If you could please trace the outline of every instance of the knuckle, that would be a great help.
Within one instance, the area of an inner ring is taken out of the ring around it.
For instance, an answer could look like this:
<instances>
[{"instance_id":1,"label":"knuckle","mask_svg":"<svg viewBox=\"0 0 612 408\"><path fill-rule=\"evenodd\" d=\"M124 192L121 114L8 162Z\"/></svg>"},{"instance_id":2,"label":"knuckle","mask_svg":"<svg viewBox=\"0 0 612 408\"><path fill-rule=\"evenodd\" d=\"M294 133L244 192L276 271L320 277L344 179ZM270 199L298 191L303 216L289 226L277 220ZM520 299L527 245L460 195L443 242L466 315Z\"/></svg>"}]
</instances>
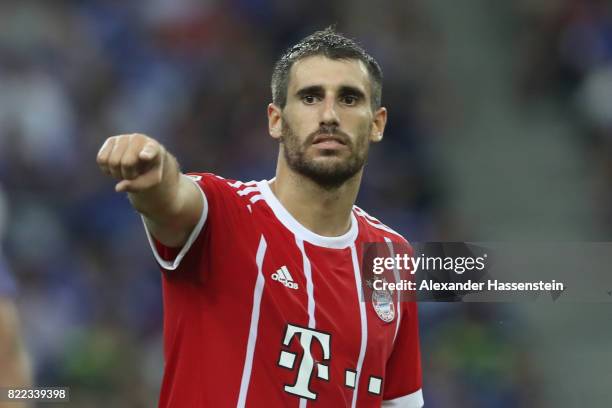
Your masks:
<instances>
[{"instance_id":1,"label":"knuckle","mask_svg":"<svg viewBox=\"0 0 612 408\"><path fill-rule=\"evenodd\" d=\"M123 158L122 162L121 163L122 168L128 169L132 169L133 168L137 165L138 161L136 157L131 156L129 157Z\"/></svg>"},{"instance_id":2,"label":"knuckle","mask_svg":"<svg viewBox=\"0 0 612 408\"><path fill-rule=\"evenodd\" d=\"M148 139L146 135L139 133L134 133L130 135L132 139L133 140L138 142L142 142L144 140Z\"/></svg>"},{"instance_id":3,"label":"knuckle","mask_svg":"<svg viewBox=\"0 0 612 408\"><path fill-rule=\"evenodd\" d=\"M120 160L121 159L116 158L112 158L108 160L108 164L110 168L115 169L119 167L121 165Z\"/></svg>"}]
</instances>

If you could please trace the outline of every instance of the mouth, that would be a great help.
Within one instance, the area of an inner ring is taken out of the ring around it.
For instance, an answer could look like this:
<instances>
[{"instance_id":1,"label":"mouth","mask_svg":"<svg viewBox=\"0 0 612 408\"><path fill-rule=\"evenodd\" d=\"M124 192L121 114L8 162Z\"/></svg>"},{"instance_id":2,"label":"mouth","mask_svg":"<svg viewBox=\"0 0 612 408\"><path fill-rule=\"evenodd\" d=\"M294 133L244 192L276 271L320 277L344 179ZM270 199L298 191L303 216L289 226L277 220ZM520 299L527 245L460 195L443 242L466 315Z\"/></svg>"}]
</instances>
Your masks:
<instances>
[{"instance_id":1,"label":"mouth","mask_svg":"<svg viewBox=\"0 0 612 408\"><path fill-rule=\"evenodd\" d=\"M346 146L346 140L340 136L333 134L318 134L313 140L312 144L324 148L332 148L342 146Z\"/></svg>"}]
</instances>

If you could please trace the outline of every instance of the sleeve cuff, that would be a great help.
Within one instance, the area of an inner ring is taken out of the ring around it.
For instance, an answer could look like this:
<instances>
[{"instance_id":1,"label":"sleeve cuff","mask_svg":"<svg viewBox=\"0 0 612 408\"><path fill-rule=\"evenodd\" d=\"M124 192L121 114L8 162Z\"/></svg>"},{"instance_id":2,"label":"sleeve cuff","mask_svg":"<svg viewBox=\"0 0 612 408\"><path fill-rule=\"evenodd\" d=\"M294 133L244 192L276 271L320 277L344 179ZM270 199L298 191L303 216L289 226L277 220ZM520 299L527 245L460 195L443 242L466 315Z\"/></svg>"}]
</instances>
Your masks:
<instances>
[{"instance_id":1,"label":"sleeve cuff","mask_svg":"<svg viewBox=\"0 0 612 408\"><path fill-rule=\"evenodd\" d=\"M181 261L187 253L199 235L202 230L208 215L208 204L206 196L200 185L194 178L185 175L181 175L194 183L195 183L203 198L203 206L202 213L198 222L190 234L186 242L175 257L171 260L164 259L160 254L158 250L154 239L147 227L144 217L141 215L147 237L151 248L157 262L164 269L170 271L176 270L179 266Z\"/></svg>"},{"instance_id":2,"label":"sleeve cuff","mask_svg":"<svg viewBox=\"0 0 612 408\"><path fill-rule=\"evenodd\" d=\"M383 401L382 406L384 408L419 408L423 407L424 403L422 389L420 389L412 393L392 400L387 400Z\"/></svg>"}]
</instances>

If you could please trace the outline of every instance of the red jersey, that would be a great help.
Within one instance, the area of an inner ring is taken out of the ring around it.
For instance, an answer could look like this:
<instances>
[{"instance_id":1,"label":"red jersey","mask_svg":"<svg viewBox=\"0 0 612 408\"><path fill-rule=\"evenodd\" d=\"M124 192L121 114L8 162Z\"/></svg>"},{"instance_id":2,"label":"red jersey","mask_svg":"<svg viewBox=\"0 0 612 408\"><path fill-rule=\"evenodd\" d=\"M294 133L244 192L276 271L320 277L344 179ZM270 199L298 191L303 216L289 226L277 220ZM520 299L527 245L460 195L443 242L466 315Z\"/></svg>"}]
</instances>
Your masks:
<instances>
[{"instance_id":1,"label":"red jersey","mask_svg":"<svg viewBox=\"0 0 612 408\"><path fill-rule=\"evenodd\" d=\"M275 197L266 181L242 183L210 174L191 174L203 193L204 207L202 217L182 249L166 248L148 235L157 260L163 270L164 342L165 369L159 404L162 408L237 407L421 407L423 403L421 388L421 372L416 303L392 301L380 310L367 298L364 302L360 270L363 242L406 242L403 238L357 207L353 207L350 230L342 236L328 237L317 235L297 222Z\"/></svg>"}]
</instances>

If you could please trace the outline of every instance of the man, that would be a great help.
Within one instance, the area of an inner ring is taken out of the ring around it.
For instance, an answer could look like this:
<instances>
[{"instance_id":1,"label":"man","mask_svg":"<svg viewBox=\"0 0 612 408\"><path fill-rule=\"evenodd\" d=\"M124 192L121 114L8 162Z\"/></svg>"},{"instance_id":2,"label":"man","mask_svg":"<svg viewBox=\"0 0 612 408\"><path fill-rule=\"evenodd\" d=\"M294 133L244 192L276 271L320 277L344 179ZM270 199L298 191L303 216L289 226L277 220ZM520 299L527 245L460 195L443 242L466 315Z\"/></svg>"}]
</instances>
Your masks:
<instances>
[{"instance_id":1,"label":"man","mask_svg":"<svg viewBox=\"0 0 612 408\"><path fill-rule=\"evenodd\" d=\"M365 242L405 242L403 238L354 205L370 143L381 141L388 113L380 104L382 75L378 62L352 41L328 28L309 36L287 51L276 64L272 78L273 102L267 108L270 135L279 141L279 153L275 179L245 183L203 173L181 175L176 159L156 141L139 133L108 138L96 158L101 169L119 180L115 190L128 193L132 206L142 214L150 244L163 271L165 371L159 407L301 407L308 406L333 407L422 406L421 381L416 304L407 302L391 305L392 317L383 319L369 298L362 302L360 263Z\"/></svg>"}]
</instances>

